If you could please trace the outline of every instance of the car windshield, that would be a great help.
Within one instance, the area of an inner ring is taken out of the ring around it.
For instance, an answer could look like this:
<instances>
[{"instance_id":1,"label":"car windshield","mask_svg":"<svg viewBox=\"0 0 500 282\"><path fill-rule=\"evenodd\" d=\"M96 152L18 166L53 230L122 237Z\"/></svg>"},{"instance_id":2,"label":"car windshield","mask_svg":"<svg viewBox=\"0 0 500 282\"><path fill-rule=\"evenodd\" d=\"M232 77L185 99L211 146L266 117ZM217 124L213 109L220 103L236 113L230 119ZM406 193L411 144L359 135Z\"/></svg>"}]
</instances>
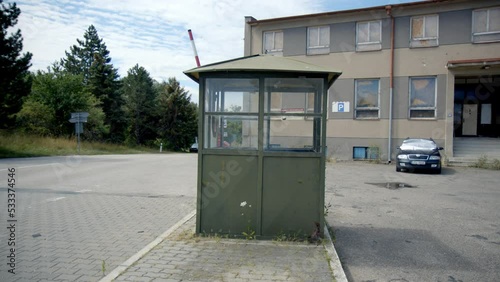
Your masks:
<instances>
[{"instance_id":1,"label":"car windshield","mask_svg":"<svg viewBox=\"0 0 500 282\"><path fill-rule=\"evenodd\" d=\"M435 149L436 145L433 141L429 140L421 139L408 139L410 140L405 140L400 148L402 149L400 150L428 150Z\"/></svg>"}]
</instances>

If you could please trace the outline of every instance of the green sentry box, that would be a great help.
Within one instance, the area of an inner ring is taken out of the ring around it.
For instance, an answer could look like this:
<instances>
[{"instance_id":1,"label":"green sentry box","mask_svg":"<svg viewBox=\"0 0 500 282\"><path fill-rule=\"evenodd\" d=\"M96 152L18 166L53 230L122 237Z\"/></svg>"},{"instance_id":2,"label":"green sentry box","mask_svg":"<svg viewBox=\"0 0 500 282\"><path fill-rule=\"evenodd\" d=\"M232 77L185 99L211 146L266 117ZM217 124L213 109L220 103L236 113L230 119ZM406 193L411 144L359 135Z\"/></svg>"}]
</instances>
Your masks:
<instances>
[{"instance_id":1,"label":"green sentry box","mask_svg":"<svg viewBox=\"0 0 500 282\"><path fill-rule=\"evenodd\" d=\"M341 73L337 71L287 58L264 55L256 55L199 67L184 73L200 84L199 117L199 130L197 206L196 233L213 233L262 238L270 238L279 235L309 236L318 222L322 231L324 226L324 207L327 95L328 89Z\"/></svg>"}]
</instances>

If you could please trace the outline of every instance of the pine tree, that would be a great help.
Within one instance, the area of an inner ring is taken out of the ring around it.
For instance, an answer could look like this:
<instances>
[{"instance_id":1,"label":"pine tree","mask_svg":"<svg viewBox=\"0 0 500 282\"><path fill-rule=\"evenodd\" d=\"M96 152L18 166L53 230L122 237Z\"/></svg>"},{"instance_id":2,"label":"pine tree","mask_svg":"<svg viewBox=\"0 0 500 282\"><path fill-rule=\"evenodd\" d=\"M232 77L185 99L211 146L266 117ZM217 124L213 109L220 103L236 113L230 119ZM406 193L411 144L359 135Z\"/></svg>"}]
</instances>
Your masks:
<instances>
[{"instance_id":1,"label":"pine tree","mask_svg":"<svg viewBox=\"0 0 500 282\"><path fill-rule=\"evenodd\" d=\"M109 52L104 42L98 35L96 28L91 24L84 34L84 40L77 39L77 45L70 46L70 52L66 51L65 50L66 58L61 59L61 64L67 72L77 75L83 75L85 83L88 83L91 74L90 70L97 53L106 65L112 61L109 56Z\"/></svg>"},{"instance_id":2,"label":"pine tree","mask_svg":"<svg viewBox=\"0 0 500 282\"><path fill-rule=\"evenodd\" d=\"M3 0L0 0L0 128L10 128L14 126L15 122L14 115L22 108L22 98L26 96L30 93L31 85L31 79L28 70L31 66L32 53L28 53L20 54L23 48L21 31L18 29L16 32L9 35L6 31L17 24L19 16L21 12L19 8L17 8L16 3L12 3L7 6L3 5Z\"/></svg>"},{"instance_id":3,"label":"pine tree","mask_svg":"<svg viewBox=\"0 0 500 282\"><path fill-rule=\"evenodd\" d=\"M153 87L153 80L148 72L142 67L136 65L129 70L127 75L123 80L123 92L126 103L126 111L128 120L127 139L128 143L147 145L156 138L156 120L155 107L156 93Z\"/></svg>"},{"instance_id":4,"label":"pine tree","mask_svg":"<svg viewBox=\"0 0 500 282\"><path fill-rule=\"evenodd\" d=\"M77 45L70 46L70 52L66 52L66 57L61 60L61 64L68 73L76 75L82 75L84 79L84 83L92 94L100 100L102 109L105 114L105 122L110 128L110 134L109 138L113 141L123 141L125 128L125 120L123 108L124 101L119 90L120 86L118 73L111 63L111 59L105 43L99 36L95 27L91 24L88 29L84 34L84 40L77 39Z\"/></svg>"},{"instance_id":5,"label":"pine tree","mask_svg":"<svg viewBox=\"0 0 500 282\"><path fill-rule=\"evenodd\" d=\"M94 96L100 98L102 110L105 114L105 123L109 125L111 134L109 137L111 141L120 142L124 140L126 121L123 108L124 104L124 100L119 90L120 88L120 82L117 80L118 76L117 70L111 65L106 63L106 60L99 54L95 52L93 62L90 68L90 75L88 83L88 89Z\"/></svg>"},{"instance_id":6,"label":"pine tree","mask_svg":"<svg viewBox=\"0 0 500 282\"><path fill-rule=\"evenodd\" d=\"M195 103L190 102L190 95L179 83L175 78L169 78L168 82L164 82L159 86L160 92L158 98L159 130L159 136L165 141L167 149L178 151L189 148L195 139L197 132L197 107Z\"/></svg>"}]
</instances>

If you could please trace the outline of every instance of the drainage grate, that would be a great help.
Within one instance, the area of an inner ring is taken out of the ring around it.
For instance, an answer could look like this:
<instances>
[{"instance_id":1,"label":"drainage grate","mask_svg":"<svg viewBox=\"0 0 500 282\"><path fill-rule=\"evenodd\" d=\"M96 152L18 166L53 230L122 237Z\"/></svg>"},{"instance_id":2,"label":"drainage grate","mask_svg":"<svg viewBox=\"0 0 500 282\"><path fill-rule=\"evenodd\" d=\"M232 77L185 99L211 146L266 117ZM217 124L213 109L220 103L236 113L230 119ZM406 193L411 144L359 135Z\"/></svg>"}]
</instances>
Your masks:
<instances>
[{"instance_id":1,"label":"drainage grate","mask_svg":"<svg viewBox=\"0 0 500 282\"><path fill-rule=\"evenodd\" d=\"M414 186L406 183L396 182L386 182L384 183L365 183L367 184L374 185L380 187L389 189L394 190L404 188L415 188L418 186Z\"/></svg>"}]
</instances>

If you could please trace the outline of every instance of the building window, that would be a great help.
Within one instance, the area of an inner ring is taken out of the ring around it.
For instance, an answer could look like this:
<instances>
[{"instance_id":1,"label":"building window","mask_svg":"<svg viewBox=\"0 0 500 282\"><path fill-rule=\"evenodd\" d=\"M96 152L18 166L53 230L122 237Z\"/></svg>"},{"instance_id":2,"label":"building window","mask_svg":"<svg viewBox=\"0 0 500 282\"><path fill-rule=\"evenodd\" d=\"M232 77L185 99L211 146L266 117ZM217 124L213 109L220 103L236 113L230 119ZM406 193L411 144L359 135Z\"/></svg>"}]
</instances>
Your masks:
<instances>
[{"instance_id":1,"label":"building window","mask_svg":"<svg viewBox=\"0 0 500 282\"><path fill-rule=\"evenodd\" d=\"M364 160L369 159L373 160L375 159L379 159L379 148L377 147L353 147L353 159L358 160Z\"/></svg>"},{"instance_id":2,"label":"building window","mask_svg":"<svg viewBox=\"0 0 500 282\"><path fill-rule=\"evenodd\" d=\"M436 118L436 92L437 86L436 81L436 77L414 77L410 79L410 86L409 93L410 91L409 108L409 119L428 118Z\"/></svg>"},{"instance_id":3,"label":"building window","mask_svg":"<svg viewBox=\"0 0 500 282\"><path fill-rule=\"evenodd\" d=\"M328 54L330 51L329 43L330 44L330 26L320 26L318 27L309 27L307 33L307 54L309 55L324 54Z\"/></svg>"},{"instance_id":4,"label":"building window","mask_svg":"<svg viewBox=\"0 0 500 282\"><path fill-rule=\"evenodd\" d=\"M381 31L381 21L371 21L369 22L361 22L357 23L356 51L366 51L381 50L382 47L381 42L382 41L381 36L382 32Z\"/></svg>"},{"instance_id":5,"label":"building window","mask_svg":"<svg viewBox=\"0 0 500 282\"><path fill-rule=\"evenodd\" d=\"M363 79L359 80L355 80L355 119L379 119L379 99L380 95L379 79Z\"/></svg>"},{"instance_id":6,"label":"building window","mask_svg":"<svg viewBox=\"0 0 500 282\"><path fill-rule=\"evenodd\" d=\"M283 32L281 31L267 31L269 32L264 32L264 38L263 43L264 41L263 52L264 54L268 54L272 53L274 54L278 53L282 53L283 49Z\"/></svg>"},{"instance_id":7,"label":"building window","mask_svg":"<svg viewBox=\"0 0 500 282\"><path fill-rule=\"evenodd\" d=\"M473 29L472 38L472 42L477 43L482 43L500 41L500 7L496 7L494 8L477 10L473 11L473 24L472 31Z\"/></svg>"},{"instance_id":8,"label":"building window","mask_svg":"<svg viewBox=\"0 0 500 282\"><path fill-rule=\"evenodd\" d=\"M438 46L438 41L439 19L438 15L427 15L423 16L416 16L411 18L411 38L410 47L427 47Z\"/></svg>"}]
</instances>

